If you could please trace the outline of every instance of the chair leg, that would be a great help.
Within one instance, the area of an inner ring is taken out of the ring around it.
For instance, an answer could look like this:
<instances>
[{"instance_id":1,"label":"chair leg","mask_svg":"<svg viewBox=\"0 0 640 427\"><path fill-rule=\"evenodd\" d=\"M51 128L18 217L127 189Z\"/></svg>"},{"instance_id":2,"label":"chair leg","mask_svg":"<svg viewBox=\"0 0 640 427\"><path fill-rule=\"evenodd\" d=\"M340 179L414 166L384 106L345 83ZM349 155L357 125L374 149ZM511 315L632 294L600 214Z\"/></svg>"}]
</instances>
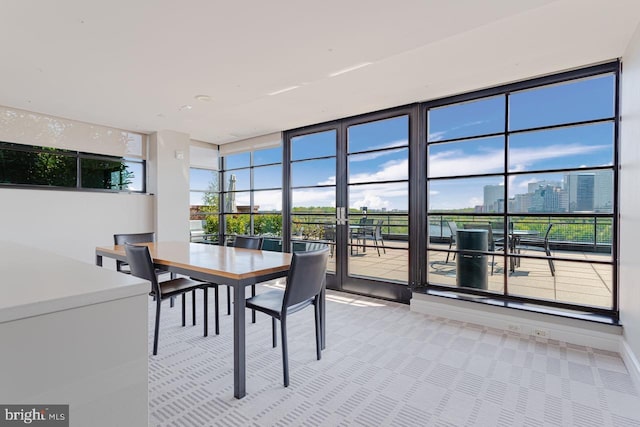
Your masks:
<instances>
[{"instance_id":1,"label":"chair leg","mask_svg":"<svg viewBox=\"0 0 640 427\"><path fill-rule=\"evenodd\" d=\"M193 290L192 291L192 325L196 325L196 293L195 289Z\"/></svg>"},{"instance_id":2,"label":"chair leg","mask_svg":"<svg viewBox=\"0 0 640 427\"><path fill-rule=\"evenodd\" d=\"M186 315L185 313L186 311L185 295L183 292L182 295L182 325L183 327L186 326Z\"/></svg>"},{"instance_id":3,"label":"chair leg","mask_svg":"<svg viewBox=\"0 0 640 427\"><path fill-rule=\"evenodd\" d=\"M549 259L548 258L548 262L552 276L555 276L555 267L553 263L553 260ZM544 248L547 255L548 256L549 256L550 258L551 254L549 247L548 246Z\"/></svg>"},{"instance_id":4,"label":"chair leg","mask_svg":"<svg viewBox=\"0 0 640 427\"><path fill-rule=\"evenodd\" d=\"M227 315L230 315L231 313L231 289L233 289L229 286L227 286Z\"/></svg>"},{"instance_id":5,"label":"chair leg","mask_svg":"<svg viewBox=\"0 0 640 427\"><path fill-rule=\"evenodd\" d=\"M287 345L286 324L286 315L280 319L281 330L282 344L283 373L284 387L289 387L289 374Z\"/></svg>"},{"instance_id":6,"label":"chair leg","mask_svg":"<svg viewBox=\"0 0 640 427\"><path fill-rule=\"evenodd\" d=\"M446 263L448 263L450 254L451 254L450 250L451 250L453 242L451 239L450 242L448 250L450 252L447 252L447 256L445 262ZM455 258L455 253L454 256Z\"/></svg>"},{"instance_id":7,"label":"chair leg","mask_svg":"<svg viewBox=\"0 0 640 427\"><path fill-rule=\"evenodd\" d=\"M272 344L273 348L277 347L277 334L276 329L277 327L276 322L276 318L274 317L272 317Z\"/></svg>"},{"instance_id":8,"label":"chair leg","mask_svg":"<svg viewBox=\"0 0 640 427\"><path fill-rule=\"evenodd\" d=\"M175 297L170 297L170 306L171 308L175 306L174 305Z\"/></svg>"},{"instance_id":9,"label":"chair leg","mask_svg":"<svg viewBox=\"0 0 640 427\"><path fill-rule=\"evenodd\" d=\"M219 295L219 291L218 286L214 286L214 294L215 310L214 314L215 320L215 334L219 336L219 312L218 307Z\"/></svg>"},{"instance_id":10,"label":"chair leg","mask_svg":"<svg viewBox=\"0 0 640 427\"><path fill-rule=\"evenodd\" d=\"M321 360L321 340L320 311L319 296L316 297L314 305L315 323L316 345L317 360Z\"/></svg>"},{"instance_id":11,"label":"chair leg","mask_svg":"<svg viewBox=\"0 0 640 427\"><path fill-rule=\"evenodd\" d=\"M203 325L204 332L203 334L205 337L208 336L208 287L204 287L203 290L204 291L203 296L203 307L204 327Z\"/></svg>"},{"instance_id":12,"label":"chair leg","mask_svg":"<svg viewBox=\"0 0 640 427\"><path fill-rule=\"evenodd\" d=\"M254 297L255 297L256 293L256 289L255 285L252 285L251 288L251 296ZM256 311L254 310L252 310L252 323L256 323Z\"/></svg>"},{"instance_id":13,"label":"chair leg","mask_svg":"<svg viewBox=\"0 0 640 427\"><path fill-rule=\"evenodd\" d=\"M491 275L495 274L494 273L494 267L495 259L495 255L492 255L491 270Z\"/></svg>"},{"instance_id":14,"label":"chair leg","mask_svg":"<svg viewBox=\"0 0 640 427\"><path fill-rule=\"evenodd\" d=\"M156 298L156 312L155 325L154 338L153 355L157 355L158 344L159 336L160 316L161 310L161 300L160 298ZM184 303L184 298L183 300L183 305ZM183 314L184 316L184 312L183 310Z\"/></svg>"},{"instance_id":15,"label":"chair leg","mask_svg":"<svg viewBox=\"0 0 640 427\"><path fill-rule=\"evenodd\" d=\"M382 245L384 255L385 254L386 254L385 244L383 239L381 238L380 240Z\"/></svg>"},{"instance_id":16,"label":"chair leg","mask_svg":"<svg viewBox=\"0 0 640 427\"><path fill-rule=\"evenodd\" d=\"M374 238L374 240L375 246L377 250L378 256L380 256L380 249L378 244L378 240Z\"/></svg>"}]
</instances>

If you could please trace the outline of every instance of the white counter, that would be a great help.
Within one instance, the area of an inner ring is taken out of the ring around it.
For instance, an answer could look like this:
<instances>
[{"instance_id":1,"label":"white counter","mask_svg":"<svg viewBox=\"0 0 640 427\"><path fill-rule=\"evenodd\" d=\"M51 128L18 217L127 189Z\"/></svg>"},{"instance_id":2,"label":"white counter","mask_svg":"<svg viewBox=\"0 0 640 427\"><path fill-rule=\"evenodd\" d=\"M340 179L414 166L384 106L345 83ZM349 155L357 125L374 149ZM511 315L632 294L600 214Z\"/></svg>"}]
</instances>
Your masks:
<instances>
[{"instance_id":1,"label":"white counter","mask_svg":"<svg viewBox=\"0 0 640 427\"><path fill-rule=\"evenodd\" d=\"M0 241L0 350L0 402L7 404L70 404L70 426L147 425L148 419L148 301L149 283L140 279L36 249Z\"/></svg>"}]
</instances>

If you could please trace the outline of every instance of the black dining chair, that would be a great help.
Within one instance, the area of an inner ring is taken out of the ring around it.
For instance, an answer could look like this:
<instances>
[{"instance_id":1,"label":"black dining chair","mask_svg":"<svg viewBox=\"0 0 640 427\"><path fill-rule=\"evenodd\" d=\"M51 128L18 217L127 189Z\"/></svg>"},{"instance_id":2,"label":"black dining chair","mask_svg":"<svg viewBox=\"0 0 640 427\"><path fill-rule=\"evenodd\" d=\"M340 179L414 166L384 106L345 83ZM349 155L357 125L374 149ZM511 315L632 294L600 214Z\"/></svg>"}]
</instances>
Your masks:
<instances>
[{"instance_id":1,"label":"black dining chair","mask_svg":"<svg viewBox=\"0 0 640 427\"><path fill-rule=\"evenodd\" d=\"M156 302L155 330L154 334L153 355L157 355L161 308L161 301L174 296L182 295L183 318L183 327L184 323L185 294L201 287L202 283L185 278L178 278L163 282L159 282L155 273L154 265L148 247L144 246L137 246L127 243L125 246L125 251L130 270L132 275L147 280L151 283L151 290L150 295L154 297ZM207 296L205 293L204 302L204 336L208 336L208 323Z\"/></svg>"},{"instance_id":2,"label":"black dining chair","mask_svg":"<svg viewBox=\"0 0 640 427\"><path fill-rule=\"evenodd\" d=\"M155 232L146 232L144 233L130 233L114 234L114 245L123 245L127 243L131 244L138 243L151 243L155 242ZM116 270L126 274L130 274L130 271L126 262L122 261L116 261Z\"/></svg>"},{"instance_id":3,"label":"black dining chair","mask_svg":"<svg viewBox=\"0 0 640 427\"><path fill-rule=\"evenodd\" d=\"M119 245L141 243L153 243L156 241L155 232L145 232L143 233L121 233L113 235L115 245ZM129 265L123 261L116 260L116 270L125 274L130 274ZM195 317L195 290L192 294L192 319L194 326L196 322ZM161 275L167 272L159 269L155 269L156 275ZM173 296L170 300L170 306L174 307L174 299ZM171 279L175 279L175 275L171 273ZM183 320L185 315L183 308ZM182 326L185 326L184 321Z\"/></svg>"},{"instance_id":4,"label":"black dining chair","mask_svg":"<svg viewBox=\"0 0 640 427\"><path fill-rule=\"evenodd\" d=\"M315 319L316 347L317 360L321 360L321 338L320 297L324 285L329 254L329 247L318 251L294 253L290 269L287 277L285 290L271 290L246 299L246 308L259 311L272 317L272 339L273 347L277 347L276 326L276 319L280 320L282 344L282 351L284 386L289 387L288 351L287 346L287 316L297 312L310 305L314 305Z\"/></svg>"},{"instance_id":5,"label":"black dining chair","mask_svg":"<svg viewBox=\"0 0 640 427\"><path fill-rule=\"evenodd\" d=\"M263 243L263 237L253 236L239 236L241 235L235 237L235 238L228 246L247 249L261 250ZM216 311L217 309L217 294L219 285L225 285L207 282L207 283L201 285L206 295L208 287L214 287L216 294ZM227 314L231 315L231 289L227 284L227 290ZM256 290L255 285L251 285L251 295L254 296ZM217 322L217 314L216 317L216 334L219 333ZM252 323L255 323L255 312L253 312L252 319Z\"/></svg>"}]
</instances>

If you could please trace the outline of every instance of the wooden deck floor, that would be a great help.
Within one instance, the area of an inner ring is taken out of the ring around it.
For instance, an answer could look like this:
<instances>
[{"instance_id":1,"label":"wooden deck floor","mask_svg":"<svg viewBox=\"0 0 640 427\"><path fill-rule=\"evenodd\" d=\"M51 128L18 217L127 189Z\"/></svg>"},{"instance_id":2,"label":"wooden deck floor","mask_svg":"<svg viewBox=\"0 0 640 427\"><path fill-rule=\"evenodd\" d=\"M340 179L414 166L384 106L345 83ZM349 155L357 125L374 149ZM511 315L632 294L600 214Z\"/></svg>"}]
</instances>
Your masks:
<instances>
[{"instance_id":1,"label":"wooden deck floor","mask_svg":"<svg viewBox=\"0 0 640 427\"><path fill-rule=\"evenodd\" d=\"M493 261L493 274L491 274L491 256L487 258L488 268L488 290L502 295L506 286L509 294L547 300L598 307L611 308L612 304L613 274L612 265L575 262L570 260L611 261L611 255L574 251L553 251L552 255L566 259L554 261L555 275L551 274L547 260L523 258L513 272L504 268L505 258L500 254ZM408 283L408 257L407 242L399 241L385 241L385 251L381 250L379 256L376 249L370 247L364 252L361 247L354 247L353 254L348 257L349 275ZM437 250L446 250L449 245L431 245L427 258L428 279L430 283L448 286L457 287L456 262L451 255L446 262L447 252ZM544 253L531 251L522 251L522 255L540 256ZM335 272L335 258L330 258L328 269Z\"/></svg>"}]
</instances>

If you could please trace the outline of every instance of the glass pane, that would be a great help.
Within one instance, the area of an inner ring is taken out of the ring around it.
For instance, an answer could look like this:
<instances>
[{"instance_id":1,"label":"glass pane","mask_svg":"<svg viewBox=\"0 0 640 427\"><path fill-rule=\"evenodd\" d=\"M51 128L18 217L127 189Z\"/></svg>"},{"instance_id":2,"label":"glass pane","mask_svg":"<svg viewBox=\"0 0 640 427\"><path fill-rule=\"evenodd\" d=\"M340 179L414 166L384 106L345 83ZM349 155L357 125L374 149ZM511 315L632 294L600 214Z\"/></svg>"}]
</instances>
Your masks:
<instances>
[{"instance_id":1,"label":"glass pane","mask_svg":"<svg viewBox=\"0 0 640 427\"><path fill-rule=\"evenodd\" d=\"M246 214L242 215L236 214L231 215L224 215L225 223L225 235L234 235L238 234L243 235L247 235L251 234L250 225L250 215Z\"/></svg>"},{"instance_id":2,"label":"glass pane","mask_svg":"<svg viewBox=\"0 0 640 427\"><path fill-rule=\"evenodd\" d=\"M11 184L41 185L67 187L76 187L76 159L73 157L63 156L47 153L37 153L12 150L0 149L0 183Z\"/></svg>"},{"instance_id":3,"label":"glass pane","mask_svg":"<svg viewBox=\"0 0 640 427\"><path fill-rule=\"evenodd\" d=\"M349 163L349 183L360 183L380 181L403 180L408 179L408 148L380 151L368 153L349 155L348 159Z\"/></svg>"},{"instance_id":4,"label":"glass pane","mask_svg":"<svg viewBox=\"0 0 640 427\"><path fill-rule=\"evenodd\" d=\"M193 206L200 205L204 205L204 200L205 194L204 192L196 191L191 191L190 194L190 205Z\"/></svg>"},{"instance_id":5,"label":"glass pane","mask_svg":"<svg viewBox=\"0 0 640 427\"><path fill-rule=\"evenodd\" d=\"M613 117L614 113L615 93L615 75L607 75L528 90L511 94L509 101L509 114L510 130L515 130Z\"/></svg>"},{"instance_id":6,"label":"glass pane","mask_svg":"<svg viewBox=\"0 0 640 427\"><path fill-rule=\"evenodd\" d=\"M259 214L254 216L254 234L264 236L282 236L282 214Z\"/></svg>"},{"instance_id":7,"label":"glass pane","mask_svg":"<svg viewBox=\"0 0 640 427\"><path fill-rule=\"evenodd\" d=\"M127 166L123 161L90 159L81 159L81 187L87 188L122 190L127 189L129 184L132 183L131 172L129 172Z\"/></svg>"},{"instance_id":8,"label":"glass pane","mask_svg":"<svg viewBox=\"0 0 640 427\"><path fill-rule=\"evenodd\" d=\"M224 212L231 213L250 213L250 192L230 192L223 195L225 204L224 208Z\"/></svg>"},{"instance_id":9,"label":"glass pane","mask_svg":"<svg viewBox=\"0 0 640 427\"><path fill-rule=\"evenodd\" d=\"M503 132L505 125L505 96L486 98L474 101L430 109L428 113L428 138L429 142Z\"/></svg>"},{"instance_id":10,"label":"glass pane","mask_svg":"<svg viewBox=\"0 0 640 427\"><path fill-rule=\"evenodd\" d=\"M433 245L442 251L431 250L427 251L427 279L428 283L462 289L475 289L500 294L504 292L504 257L497 255L462 255L447 251L448 244Z\"/></svg>"},{"instance_id":11,"label":"glass pane","mask_svg":"<svg viewBox=\"0 0 640 427\"><path fill-rule=\"evenodd\" d=\"M393 118L351 126L348 129L348 153L382 149L408 145L409 123L408 115Z\"/></svg>"},{"instance_id":12,"label":"glass pane","mask_svg":"<svg viewBox=\"0 0 640 427\"><path fill-rule=\"evenodd\" d=\"M612 292L613 286L613 271L611 265L601 264L590 264L566 261L553 260L555 275L552 275L548 261L544 259L534 259L522 258L519 265L514 272L508 276L510 294L524 297L611 309L613 300Z\"/></svg>"},{"instance_id":13,"label":"glass pane","mask_svg":"<svg viewBox=\"0 0 640 427\"><path fill-rule=\"evenodd\" d=\"M254 167L254 189L278 188L282 187L282 165L276 165L272 166Z\"/></svg>"},{"instance_id":14,"label":"glass pane","mask_svg":"<svg viewBox=\"0 0 640 427\"><path fill-rule=\"evenodd\" d=\"M545 213L568 212L598 212L609 213L613 212L613 170L599 170L593 171L585 170L552 174L540 174L520 175L513 177L509 190L509 211L515 213Z\"/></svg>"},{"instance_id":15,"label":"glass pane","mask_svg":"<svg viewBox=\"0 0 640 427\"><path fill-rule=\"evenodd\" d=\"M282 208L282 190L264 190L262 191L254 191L254 211L261 212L281 212Z\"/></svg>"},{"instance_id":16,"label":"glass pane","mask_svg":"<svg viewBox=\"0 0 640 427\"><path fill-rule=\"evenodd\" d=\"M336 131L333 130L295 137L291 139L291 160L297 160L336 155Z\"/></svg>"},{"instance_id":17,"label":"glass pane","mask_svg":"<svg viewBox=\"0 0 640 427\"><path fill-rule=\"evenodd\" d=\"M349 185L349 200L350 216L352 210L361 211L365 210L370 214L389 212L399 213L408 211L408 183L404 182L398 183L377 184L359 185Z\"/></svg>"},{"instance_id":18,"label":"glass pane","mask_svg":"<svg viewBox=\"0 0 640 427\"><path fill-rule=\"evenodd\" d=\"M428 145L427 168L428 177L439 177L504 172L504 137L482 138L478 139L447 143L432 144Z\"/></svg>"},{"instance_id":19,"label":"glass pane","mask_svg":"<svg viewBox=\"0 0 640 427\"><path fill-rule=\"evenodd\" d=\"M224 156L224 169L230 169L241 168L250 166L250 152L242 152L244 153L232 154Z\"/></svg>"},{"instance_id":20,"label":"glass pane","mask_svg":"<svg viewBox=\"0 0 640 427\"><path fill-rule=\"evenodd\" d=\"M356 245L354 239L354 245L350 247L350 252L348 267L348 274L352 276L382 280L386 281L404 283L408 282L408 251L405 249L398 249L382 246L382 242L378 240L378 247L376 247L372 239L367 239L367 246ZM358 240L361 243L363 239Z\"/></svg>"},{"instance_id":21,"label":"glass pane","mask_svg":"<svg viewBox=\"0 0 640 427\"><path fill-rule=\"evenodd\" d=\"M549 249L552 255L564 258L573 258L612 261L612 247L613 237L612 218L590 217L537 217L516 216L511 217L514 239L512 253L527 249L532 256L545 256L544 245L536 244L544 241L550 223L551 225L548 234Z\"/></svg>"},{"instance_id":22,"label":"glass pane","mask_svg":"<svg viewBox=\"0 0 640 427\"><path fill-rule=\"evenodd\" d=\"M193 190L206 191L210 191L214 192L218 191L218 173L210 170L190 168L190 189Z\"/></svg>"},{"instance_id":23,"label":"glass pane","mask_svg":"<svg viewBox=\"0 0 640 427\"><path fill-rule=\"evenodd\" d=\"M483 212L500 212L504 211L504 181L502 177L465 178L442 180L436 180L428 182L428 212L446 211Z\"/></svg>"},{"instance_id":24,"label":"glass pane","mask_svg":"<svg viewBox=\"0 0 640 427\"><path fill-rule=\"evenodd\" d=\"M128 184L126 184L126 189L130 191L136 191L141 192L144 188L144 165L139 162L133 162L125 161L125 165L127 169L128 176L127 177Z\"/></svg>"},{"instance_id":25,"label":"glass pane","mask_svg":"<svg viewBox=\"0 0 640 427\"><path fill-rule=\"evenodd\" d=\"M224 172L223 176L224 178L224 186L221 190L226 191L250 190L250 169L240 169L238 170Z\"/></svg>"},{"instance_id":26,"label":"glass pane","mask_svg":"<svg viewBox=\"0 0 640 427\"><path fill-rule=\"evenodd\" d=\"M571 127L542 131L513 134L509 139L509 171L515 171L579 168L608 165L613 165L614 129L614 123L602 123L592 125Z\"/></svg>"},{"instance_id":27,"label":"glass pane","mask_svg":"<svg viewBox=\"0 0 640 427\"><path fill-rule=\"evenodd\" d=\"M322 159L320 160L314 160L291 163L291 179L293 187L323 185L335 185L335 171L336 163L335 159Z\"/></svg>"},{"instance_id":28,"label":"glass pane","mask_svg":"<svg viewBox=\"0 0 640 427\"><path fill-rule=\"evenodd\" d=\"M300 213L304 212L309 213L332 213L335 215L336 210L335 205L335 187L326 187L322 188L314 188L296 189L292 190L292 199L293 213Z\"/></svg>"},{"instance_id":29,"label":"glass pane","mask_svg":"<svg viewBox=\"0 0 640 427\"><path fill-rule=\"evenodd\" d=\"M282 146L273 148L254 151L254 165L260 165L276 163L282 163L282 157L283 155L282 150Z\"/></svg>"}]
</instances>

